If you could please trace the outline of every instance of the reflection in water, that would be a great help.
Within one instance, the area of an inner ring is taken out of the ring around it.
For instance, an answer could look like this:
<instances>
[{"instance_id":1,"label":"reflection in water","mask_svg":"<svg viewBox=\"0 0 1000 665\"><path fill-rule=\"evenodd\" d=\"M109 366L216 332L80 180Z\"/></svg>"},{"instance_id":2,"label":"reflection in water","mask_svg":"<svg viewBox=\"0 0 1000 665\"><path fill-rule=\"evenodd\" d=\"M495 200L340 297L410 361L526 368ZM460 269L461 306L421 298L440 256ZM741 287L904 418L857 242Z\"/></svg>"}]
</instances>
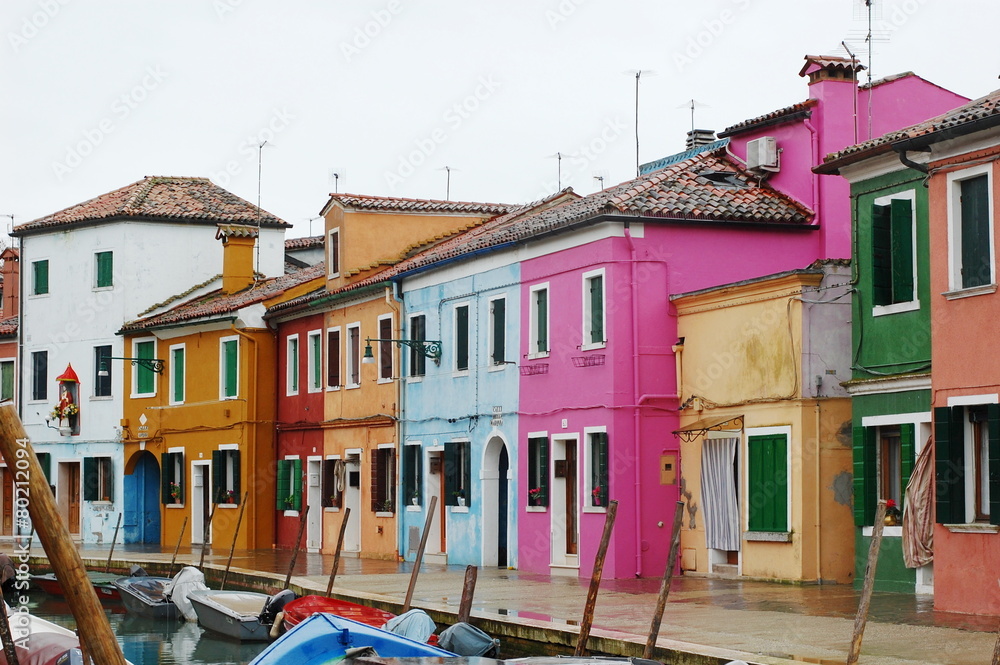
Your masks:
<instances>
[{"instance_id":1,"label":"reflection in water","mask_svg":"<svg viewBox=\"0 0 1000 665\"><path fill-rule=\"evenodd\" d=\"M125 658L135 665L246 665L266 647L266 643L243 643L227 639L207 631L197 624L179 620L168 621L145 619L124 613L124 607L119 604L104 604L112 628L121 645ZM28 606L32 613L68 628L75 629L75 623L65 601L40 592L32 592ZM16 598L9 598L7 603L16 602Z\"/></svg>"}]
</instances>

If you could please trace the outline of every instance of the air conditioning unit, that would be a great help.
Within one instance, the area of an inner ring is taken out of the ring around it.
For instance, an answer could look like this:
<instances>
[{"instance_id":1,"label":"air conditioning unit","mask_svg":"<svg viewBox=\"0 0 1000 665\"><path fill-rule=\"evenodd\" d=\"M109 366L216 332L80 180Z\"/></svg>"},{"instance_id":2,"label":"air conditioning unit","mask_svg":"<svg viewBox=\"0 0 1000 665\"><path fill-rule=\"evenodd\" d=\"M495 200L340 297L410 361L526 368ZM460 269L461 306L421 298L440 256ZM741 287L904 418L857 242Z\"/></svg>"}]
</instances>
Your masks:
<instances>
[{"instance_id":1,"label":"air conditioning unit","mask_svg":"<svg viewBox=\"0 0 1000 665\"><path fill-rule=\"evenodd\" d=\"M778 160L778 151L775 138L770 136L766 136L751 140L747 144L747 167L749 170L764 171L777 171L779 167Z\"/></svg>"}]
</instances>

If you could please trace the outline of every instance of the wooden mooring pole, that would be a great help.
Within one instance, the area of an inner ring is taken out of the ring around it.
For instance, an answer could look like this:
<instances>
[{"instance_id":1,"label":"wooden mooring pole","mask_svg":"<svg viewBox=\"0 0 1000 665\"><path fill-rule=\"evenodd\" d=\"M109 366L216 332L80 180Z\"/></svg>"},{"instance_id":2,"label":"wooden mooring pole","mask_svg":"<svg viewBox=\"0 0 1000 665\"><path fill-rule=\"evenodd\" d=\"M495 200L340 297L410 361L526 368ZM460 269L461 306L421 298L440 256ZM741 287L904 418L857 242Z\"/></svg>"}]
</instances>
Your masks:
<instances>
[{"instance_id":1,"label":"wooden mooring pole","mask_svg":"<svg viewBox=\"0 0 1000 665\"><path fill-rule=\"evenodd\" d=\"M0 640L2 640L3 651L6 659L7 665L20 665L19 662L13 637L11 631L9 621L9 617L5 609L0 617Z\"/></svg>"},{"instance_id":2,"label":"wooden mooring pole","mask_svg":"<svg viewBox=\"0 0 1000 665\"><path fill-rule=\"evenodd\" d=\"M203 538L199 564L199 570L203 570L205 554L209 544L209 538L210 528L218 503L212 505L213 506L203 530Z\"/></svg>"},{"instance_id":3,"label":"wooden mooring pole","mask_svg":"<svg viewBox=\"0 0 1000 665\"><path fill-rule=\"evenodd\" d=\"M119 514L112 541L105 570L104 572L107 573L109 572L116 543L122 519L122 513L120 512Z\"/></svg>"},{"instance_id":4,"label":"wooden mooring pole","mask_svg":"<svg viewBox=\"0 0 1000 665\"><path fill-rule=\"evenodd\" d=\"M585 655L586 646L593 621L594 611L601 580L604 563L614 524L618 505L618 501L612 500L608 505L605 525L598 552L595 558L595 562L583 616L580 627L580 633L574 656L581 657Z\"/></svg>"},{"instance_id":5,"label":"wooden mooring pole","mask_svg":"<svg viewBox=\"0 0 1000 665\"><path fill-rule=\"evenodd\" d=\"M855 619L852 639L846 662L847 665L855 665L858 661L860 654L862 640L866 625L875 579L876 570L882 537L887 504L884 500L880 500L877 505L866 569L859 605Z\"/></svg>"},{"instance_id":6,"label":"wooden mooring pole","mask_svg":"<svg viewBox=\"0 0 1000 665\"><path fill-rule=\"evenodd\" d=\"M346 528L350 514L350 508L346 507L344 510L336 547L331 571L326 591L326 596L331 597L333 587L338 571L340 559Z\"/></svg>"},{"instance_id":7,"label":"wooden mooring pole","mask_svg":"<svg viewBox=\"0 0 1000 665\"><path fill-rule=\"evenodd\" d=\"M437 503L437 496L431 496L428 508L427 516L418 549L401 613L405 613L411 609L411 603L422 559L436 507Z\"/></svg>"},{"instance_id":8,"label":"wooden mooring pole","mask_svg":"<svg viewBox=\"0 0 1000 665\"><path fill-rule=\"evenodd\" d=\"M307 517L310 506L306 504L300 516L300 522L294 548L285 581L283 589L289 589L290 581L296 561L299 550L302 537L306 524Z\"/></svg>"},{"instance_id":9,"label":"wooden mooring pole","mask_svg":"<svg viewBox=\"0 0 1000 665\"><path fill-rule=\"evenodd\" d=\"M233 539L222 582L219 590L224 590L227 580L241 524L248 497L248 491L245 491L240 507L239 512L238 519L234 530Z\"/></svg>"},{"instance_id":10,"label":"wooden mooring pole","mask_svg":"<svg viewBox=\"0 0 1000 665\"><path fill-rule=\"evenodd\" d=\"M675 513L672 528L669 554L667 563L661 583L653 619L642 657L651 660L654 647L656 643L674 572L679 548L681 526L682 526L684 502L677 502L675 506Z\"/></svg>"},{"instance_id":11,"label":"wooden mooring pole","mask_svg":"<svg viewBox=\"0 0 1000 665\"><path fill-rule=\"evenodd\" d=\"M171 561L170 566L168 570L168 575L171 575L175 564L180 545L181 544L188 520L188 516L185 516L180 533Z\"/></svg>"},{"instance_id":12,"label":"wooden mooring pole","mask_svg":"<svg viewBox=\"0 0 1000 665\"><path fill-rule=\"evenodd\" d=\"M467 623L470 617L477 579L478 569L475 565L468 565L466 570L461 600L457 617L457 621Z\"/></svg>"},{"instance_id":13,"label":"wooden mooring pole","mask_svg":"<svg viewBox=\"0 0 1000 665\"><path fill-rule=\"evenodd\" d=\"M125 665L126 661L87 573L81 557L56 506L54 497L13 405L0 406L0 451L9 469L15 470L15 489L17 497L27 499L27 509L54 572L62 584L66 598L77 625L82 649L97 663L104 665Z\"/></svg>"}]
</instances>

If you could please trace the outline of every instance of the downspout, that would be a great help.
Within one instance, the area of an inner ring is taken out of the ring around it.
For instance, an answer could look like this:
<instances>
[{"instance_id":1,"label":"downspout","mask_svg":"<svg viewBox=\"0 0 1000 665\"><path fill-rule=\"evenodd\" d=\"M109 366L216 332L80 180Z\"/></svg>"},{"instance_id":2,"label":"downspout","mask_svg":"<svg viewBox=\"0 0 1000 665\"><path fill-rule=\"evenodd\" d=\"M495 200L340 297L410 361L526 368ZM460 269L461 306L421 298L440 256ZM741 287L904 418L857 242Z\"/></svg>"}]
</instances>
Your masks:
<instances>
[{"instance_id":1,"label":"downspout","mask_svg":"<svg viewBox=\"0 0 1000 665\"><path fill-rule=\"evenodd\" d=\"M815 503L815 516L816 522L815 526L816 568L816 576L817 584L822 584L822 563L821 550L822 546L821 529L821 485L820 481L821 475L821 441L820 434L821 408L819 398L817 394L815 404L816 459L815 462L815 469L816 487L817 495Z\"/></svg>"},{"instance_id":2,"label":"downspout","mask_svg":"<svg viewBox=\"0 0 1000 665\"><path fill-rule=\"evenodd\" d=\"M820 225L821 212L822 206L820 202L821 192L821 186L820 175L810 170L813 203L812 208L814 213L813 222L814 227ZM810 133L811 139L812 165L816 166L820 164L818 133L817 129L813 126L809 118L805 118L802 123ZM820 227L820 258L825 258L826 254L827 238Z\"/></svg>"},{"instance_id":3,"label":"downspout","mask_svg":"<svg viewBox=\"0 0 1000 665\"><path fill-rule=\"evenodd\" d=\"M403 371L403 347L396 345L399 350L399 354L397 390L397 416L395 426L398 451L397 460L397 477L399 481L400 493L402 493L402 462L404 446L402 423L404 412L404 397L405 393ZM390 286L386 287L385 296L386 302L390 309L396 313L397 325L397 339L403 339L402 302L402 296L399 292L399 281L393 280ZM402 553L404 540L404 519L397 519L397 554ZM404 506L406 497L400 496L398 505ZM423 457L423 449L421 445L420 456ZM421 478L421 490L423 490L423 478ZM399 514L403 516L403 509L400 509Z\"/></svg>"},{"instance_id":4,"label":"downspout","mask_svg":"<svg viewBox=\"0 0 1000 665\"><path fill-rule=\"evenodd\" d=\"M642 563L642 534L641 530L642 518L641 484L640 469L640 425L639 380L638 313L636 287L637 283L636 269L637 259L636 252L628 220L624 224L624 236L628 244L630 255L630 277L632 353L633 403L633 447L635 520L635 578L641 577Z\"/></svg>"},{"instance_id":5,"label":"downspout","mask_svg":"<svg viewBox=\"0 0 1000 665\"><path fill-rule=\"evenodd\" d=\"M910 159L907 154L907 150L901 147L902 146L893 145L893 150L896 151L900 162L905 166L923 173L926 175L929 172L928 165L916 162Z\"/></svg>"},{"instance_id":6,"label":"downspout","mask_svg":"<svg viewBox=\"0 0 1000 665\"><path fill-rule=\"evenodd\" d=\"M253 456L252 469L247 469L246 475L247 479L256 477L257 445L258 441L257 433L258 429L256 399L250 399L250 392L248 388L246 403L248 425L252 425L253 439ZM254 349L252 356L251 381L250 385L258 385L258 374L259 356L258 341L252 336L236 328L234 321L231 325L231 331L243 338L253 345ZM256 545L256 510L251 510L247 516L248 526L247 544L249 549ZM277 523L274 524L274 532L276 537ZM249 453L250 443L247 439L247 448ZM275 395L277 401L277 391L274 391ZM251 417L251 408L253 412Z\"/></svg>"}]
</instances>

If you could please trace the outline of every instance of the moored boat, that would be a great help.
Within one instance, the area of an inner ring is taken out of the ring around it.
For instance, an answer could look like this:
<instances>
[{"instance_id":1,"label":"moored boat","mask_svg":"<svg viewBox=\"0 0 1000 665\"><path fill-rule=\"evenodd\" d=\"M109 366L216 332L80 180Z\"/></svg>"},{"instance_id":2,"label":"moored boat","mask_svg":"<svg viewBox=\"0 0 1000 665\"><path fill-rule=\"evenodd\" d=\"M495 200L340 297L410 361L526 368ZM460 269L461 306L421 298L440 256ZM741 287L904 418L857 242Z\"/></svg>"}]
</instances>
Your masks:
<instances>
[{"instance_id":1,"label":"moored boat","mask_svg":"<svg viewBox=\"0 0 1000 665\"><path fill-rule=\"evenodd\" d=\"M205 628L241 641L266 641L270 639L270 631L277 613L282 610L285 604L294 598L294 592L286 590L272 596L262 593L238 591L209 590L192 590L187 596L197 614L198 622Z\"/></svg>"},{"instance_id":2,"label":"moored boat","mask_svg":"<svg viewBox=\"0 0 1000 665\"><path fill-rule=\"evenodd\" d=\"M171 578L148 576L139 577L123 577L115 580L114 584L128 613L147 618L164 619L176 619L178 612L177 607L169 596L168 591L172 582Z\"/></svg>"},{"instance_id":3,"label":"moored boat","mask_svg":"<svg viewBox=\"0 0 1000 665\"><path fill-rule=\"evenodd\" d=\"M291 601L284 606L283 613L283 624L285 631L289 630L310 616L317 613L329 613L380 628L397 616L390 612L376 608L344 600L316 595L306 595Z\"/></svg>"},{"instance_id":4,"label":"moored boat","mask_svg":"<svg viewBox=\"0 0 1000 665\"><path fill-rule=\"evenodd\" d=\"M113 583L120 575L87 571L87 575L93 585L99 599L103 601L120 601L121 597L118 590ZM48 594L56 596L64 596L65 592L60 581L54 573L49 573L38 575L31 575L30 579L33 584Z\"/></svg>"},{"instance_id":5,"label":"moored boat","mask_svg":"<svg viewBox=\"0 0 1000 665\"><path fill-rule=\"evenodd\" d=\"M12 610L4 604L8 617L11 634L15 647L15 651L19 665L82 665L83 661L78 636L71 630L26 612ZM5 653L0 648L0 665L9 665Z\"/></svg>"},{"instance_id":6,"label":"moored boat","mask_svg":"<svg viewBox=\"0 0 1000 665\"><path fill-rule=\"evenodd\" d=\"M308 617L267 647L252 661L250 665L323 665L336 662L350 651L367 647L373 648L381 658L415 658L420 657L453 658L457 655L443 649L352 620L330 614L318 613Z\"/></svg>"}]
</instances>

